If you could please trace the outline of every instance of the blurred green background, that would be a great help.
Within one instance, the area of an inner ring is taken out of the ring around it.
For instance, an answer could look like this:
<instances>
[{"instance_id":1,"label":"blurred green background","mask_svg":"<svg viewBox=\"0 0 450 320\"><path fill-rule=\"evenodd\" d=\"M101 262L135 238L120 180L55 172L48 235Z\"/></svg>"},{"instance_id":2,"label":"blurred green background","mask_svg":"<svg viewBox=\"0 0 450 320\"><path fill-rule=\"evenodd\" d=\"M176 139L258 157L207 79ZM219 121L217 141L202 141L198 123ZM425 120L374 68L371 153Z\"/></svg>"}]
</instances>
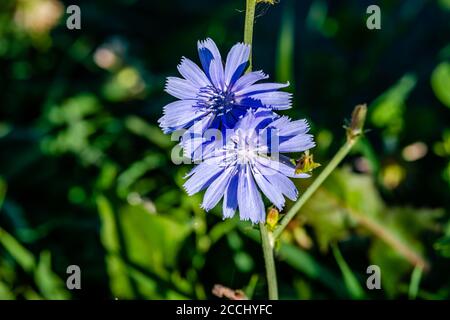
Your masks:
<instances>
[{"instance_id":1,"label":"blurred green background","mask_svg":"<svg viewBox=\"0 0 450 320\"><path fill-rule=\"evenodd\" d=\"M197 61L196 40L212 37L224 52L243 37L244 0L149 1L129 0L1 0L0 7L0 299L77 299L82 298L211 299L214 284L243 290L249 298L266 299L264 268L257 230L235 219L222 221L220 209L206 215L199 207L201 196L188 197L181 187L189 165L175 166L169 158L174 144L156 125L163 106L173 99L163 92L165 77L174 74L181 55ZM283 0L275 5L258 4L253 51L255 69L263 69L276 81L290 81L295 106L283 114L310 120L317 143L315 160L325 165L345 140L344 125L356 103L369 103L368 132L341 166L307 204L286 231L278 248L277 261L281 299L450 299L450 195L450 0L367 1ZM82 30L67 30L65 7L78 3L82 16ZM378 3L382 16L382 30L366 29L366 7ZM381 268L382 290L366 289L366 268L374 263ZM66 290L67 266L80 265L82 290ZM302 191L314 178L296 182Z\"/></svg>"}]
</instances>

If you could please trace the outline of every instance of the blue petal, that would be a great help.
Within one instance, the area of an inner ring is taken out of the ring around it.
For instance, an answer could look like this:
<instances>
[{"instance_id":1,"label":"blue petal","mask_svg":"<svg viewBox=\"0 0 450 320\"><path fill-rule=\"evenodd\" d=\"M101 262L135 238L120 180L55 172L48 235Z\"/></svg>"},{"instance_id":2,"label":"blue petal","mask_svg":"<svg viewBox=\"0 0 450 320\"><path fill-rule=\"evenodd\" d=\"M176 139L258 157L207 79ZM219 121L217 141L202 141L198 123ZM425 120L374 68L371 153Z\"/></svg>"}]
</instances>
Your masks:
<instances>
[{"instance_id":1,"label":"blue petal","mask_svg":"<svg viewBox=\"0 0 450 320\"><path fill-rule=\"evenodd\" d=\"M221 61L221 56L219 51L215 43L212 39L208 38L203 41L198 41L197 45L198 47L199 57L203 68L208 74L212 60L216 60Z\"/></svg>"},{"instance_id":2,"label":"blue petal","mask_svg":"<svg viewBox=\"0 0 450 320\"><path fill-rule=\"evenodd\" d=\"M278 151L281 152L300 152L311 149L315 146L315 144L313 140L313 136L309 134L302 134L291 137L287 140L283 141L281 141L278 147Z\"/></svg>"},{"instance_id":3,"label":"blue petal","mask_svg":"<svg viewBox=\"0 0 450 320\"><path fill-rule=\"evenodd\" d=\"M275 110L283 110L291 108L292 103L291 101L292 97L292 93L277 91L268 92L258 93L247 96L237 97L235 102L240 105L252 108L269 107Z\"/></svg>"},{"instance_id":4,"label":"blue petal","mask_svg":"<svg viewBox=\"0 0 450 320\"><path fill-rule=\"evenodd\" d=\"M236 96L251 96L255 94L257 94L276 91L282 88L289 86L289 82L285 83L263 83L250 85L243 88L238 91L234 92Z\"/></svg>"},{"instance_id":5,"label":"blue petal","mask_svg":"<svg viewBox=\"0 0 450 320\"><path fill-rule=\"evenodd\" d=\"M264 176L273 186L276 189L290 199L294 201L297 198L298 192L293 182L287 177L282 173L273 168L262 165L258 165L257 167ZM272 203L276 204L275 202Z\"/></svg>"},{"instance_id":6,"label":"blue petal","mask_svg":"<svg viewBox=\"0 0 450 320\"><path fill-rule=\"evenodd\" d=\"M224 194L223 205L223 217L225 218L229 218L233 217L235 212L238 205L237 195L239 176L238 174L234 174L229 183L227 189Z\"/></svg>"},{"instance_id":7,"label":"blue petal","mask_svg":"<svg viewBox=\"0 0 450 320\"><path fill-rule=\"evenodd\" d=\"M209 128L213 122L215 117L211 112L210 114L202 114L203 117L197 121L195 121L191 127L183 134L182 139L182 144L184 151L184 155L195 160L199 160L202 156L203 152L201 147L206 141L204 136L204 132Z\"/></svg>"},{"instance_id":8,"label":"blue petal","mask_svg":"<svg viewBox=\"0 0 450 320\"><path fill-rule=\"evenodd\" d=\"M261 71L252 71L254 72L247 73L245 74L237 80L234 84L232 88L233 91L236 92L250 86L256 82L268 78L268 75L265 74Z\"/></svg>"},{"instance_id":9,"label":"blue petal","mask_svg":"<svg viewBox=\"0 0 450 320\"><path fill-rule=\"evenodd\" d=\"M285 161L281 162L282 161L276 161L268 158L262 157L257 157L256 159L259 164L277 171L288 177L297 178L307 178L310 176L307 174L295 174L295 166L292 164ZM281 155L279 155L280 160L283 160L284 157ZM285 163L282 162L287 162Z\"/></svg>"},{"instance_id":10,"label":"blue petal","mask_svg":"<svg viewBox=\"0 0 450 320\"><path fill-rule=\"evenodd\" d=\"M187 80L191 81L194 86L199 87L204 87L210 85L211 83L208 79L204 72L198 67L199 66L190 60L190 59L183 57L180 64L177 66L178 70L183 77Z\"/></svg>"},{"instance_id":11,"label":"blue petal","mask_svg":"<svg viewBox=\"0 0 450 320\"><path fill-rule=\"evenodd\" d=\"M198 42L198 49L200 58L203 68L207 74L212 83L215 87L224 90L224 71L220 53L216 45L212 39L208 38L208 39Z\"/></svg>"},{"instance_id":12,"label":"blue petal","mask_svg":"<svg viewBox=\"0 0 450 320\"><path fill-rule=\"evenodd\" d=\"M263 202L261 196L259 192L252 176L250 168L248 166L244 166L241 170L240 173L238 185L238 196L237 194L240 216L241 220L249 220L253 222L251 223L256 223L265 221L265 210Z\"/></svg>"},{"instance_id":13,"label":"blue petal","mask_svg":"<svg viewBox=\"0 0 450 320\"><path fill-rule=\"evenodd\" d=\"M287 117L286 116L282 116L270 124L271 127L279 128L279 132L280 136L291 136L308 133L309 129L309 125L305 119L300 120L292 121Z\"/></svg>"},{"instance_id":14,"label":"blue petal","mask_svg":"<svg viewBox=\"0 0 450 320\"><path fill-rule=\"evenodd\" d=\"M280 189L273 185L268 178L263 175L259 169L258 166L254 166L252 169L254 177L258 186L266 197L280 210L284 207L285 201L282 193Z\"/></svg>"},{"instance_id":15,"label":"blue petal","mask_svg":"<svg viewBox=\"0 0 450 320\"><path fill-rule=\"evenodd\" d=\"M202 190L207 187L224 171L220 166L212 165L207 162L201 162L193 171L194 173L190 176L189 180L186 181L183 186L188 194L192 195Z\"/></svg>"},{"instance_id":16,"label":"blue petal","mask_svg":"<svg viewBox=\"0 0 450 320\"><path fill-rule=\"evenodd\" d=\"M312 135L306 134L309 130L309 126L306 120L290 121L289 117L280 117L268 125L264 134L266 134L271 138L275 137L277 139L272 145L271 143L273 139L267 141L270 148L270 152L301 152L313 148L315 145Z\"/></svg>"},{"instance_id":17,"label":"blue petal","mask_svg":"<svg viewBox=\"0 0 450 320\"><path fill-rule=\"evenodd\" d=\"M169 133L175 130L183 128L192 124L198 118L203 116L203 112L198 112L198 110L192 106L197 102L193 100L180 100L170 103L164 107L164 116L158 120L165 133Z\"/></svg>"},{"instance_id":18,"label":"blue petal","mask_svg":"<svg viewBox=\"0 0 450 320\"><path fill-rule=\"evenodd\" d=\"M225 86L224 81L224 72L222 62L219 60L213 59L215 60L212 60L210 65L209 72L210 79L213 85L217 88L223 91Z\"/></svg>"},{"instance_id":19,"label":"blue petal","mask_svg":"<svg viewBox=\"0 0 450 320\"><path fill-rule=\"evenodd\" d=\"M227 56L225 67L225 83L228 89L242 74L248 62L249 58L250 50L250 46L242 43L238 43L232 47Z\"/></svg>"},{"instance_id":20,"label":"blue petal","mask_svg":"<svg viewBox=\"0 0 450 320\"><path fill-rule=\"evenodd\" d=\"M192 82L181 78L175 77L168 77L166 82L165 91L171 95L179 99L196 99L199 89L194 86Z\"/></svg>"},{"instance_id":21,"label":"blue petal","mask_svg":"<svg viewBox=\"0 0 450 320\"><path fill-rule=\"evenodd\" d=\"M231 178L233 177L236 169L235 167L230 167L223 171L221 175L216 178L210 185L205 193L201 207L206 211L208 211L216 206L224 194Z\"/></svg>"}]
</instances>

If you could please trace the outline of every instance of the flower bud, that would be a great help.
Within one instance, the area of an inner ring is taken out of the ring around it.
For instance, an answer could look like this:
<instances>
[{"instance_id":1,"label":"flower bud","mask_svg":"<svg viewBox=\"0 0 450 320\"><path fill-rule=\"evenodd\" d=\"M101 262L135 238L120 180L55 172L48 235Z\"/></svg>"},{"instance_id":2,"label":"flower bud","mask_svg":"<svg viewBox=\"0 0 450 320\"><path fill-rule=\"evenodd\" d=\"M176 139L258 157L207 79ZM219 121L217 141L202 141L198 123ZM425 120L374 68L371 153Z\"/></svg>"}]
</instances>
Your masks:
<instances>
[{"instance_id":1,"label":"flower bud","mask_svg":"<svg viewBox=\"0 0 450 320\"><path fill-rule=\"evenodd\" d=\"M277 225L277 224L279 220L279 212L275 207L271 207L268 211L266 221L266 223L270 231L273 231Z\"/></svg>"},{"instance_id":2,"label":"flower bud","mask_svg":"<svg viewBox=\"0 0 450 320\"><path fill-rule=\"evenodd\" d=\"M347 129L347 139L352 140L359 136L363 133L364 122L365 122L367 112L367 108L366 104L360 104L355 107L352 113L352 117L351 120L350 125Z\"/></svg>"}]
</instances>

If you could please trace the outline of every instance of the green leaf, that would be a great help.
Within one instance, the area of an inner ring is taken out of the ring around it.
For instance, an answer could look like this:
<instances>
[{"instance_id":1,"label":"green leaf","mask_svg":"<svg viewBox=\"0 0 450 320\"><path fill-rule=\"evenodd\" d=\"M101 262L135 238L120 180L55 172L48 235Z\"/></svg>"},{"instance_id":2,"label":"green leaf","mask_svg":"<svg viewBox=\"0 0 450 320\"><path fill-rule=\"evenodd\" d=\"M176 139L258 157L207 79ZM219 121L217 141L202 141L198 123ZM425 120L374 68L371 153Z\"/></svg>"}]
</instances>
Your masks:
<instances>
[{"instance_id":1,"label":"green leaf","mask_svg":"<svg viewBox=\"0 0 450 320\"><path fill-rule=\"evenodd\" d=\"M146 298L153 299L157 299L180 300L189 299L189 296L184 294L179 291L175 290L177 286L172 286L162 279L155 277L151 277L147 274L129 265L127 267L127 271L132 279L134 280L139 288L140 294Z\"/></svg>"},{"instance_id":2,"label":"green leaf","mask_svg":"<svg viewBox=\"0 0 450 320\"><path fill-rule=\"evenodd\" d=\"M326 287L333 291L340 297L345 297L347 296L344 284L334 272L318 262L314 257L307 252L294 245L286 243L281 243L276 255L279 260L283 261L298 271L301 272L310 278L321 283ZM248 230L241 224L239 224L241 231L250 238L257 242L260 242L260 236L258 230L253 230L255 229Z\"/></svg>"},{"instance_id":3,"label":"green leaf","mask_svg":"<svg viewBox=\"0 0 450 320\"><path fill-rule=\"evenodd\" d=\"M143 137L147 139L151 142L160 147L166 149L176 143L170 140L168 135L165 135L158 126L150 124L146 121L136 116L130 116L125 119L125 124L126 128L135 134Z\"/></svg>"},{"instance_id":4,"label":"green leaf","mask_svg":"<svg viewBox=\"0 0 450 320\"><path fill-rule=\"evenodd\" d=\"M340 297L347 297L345 290L344 285L335 273L323 265L317 262L310 254L294 245L288 244L281 244L278 255L281 261L284 261L292 267L308 276L308 277L321 283L336 293Z\"/></svg>"},{"instance_id":5,"label":"green leaf","mask_svg":"<svg viewBox=\"0 0 450 320\"><path fill-rule=\"evenodd\" d=\"M120 253L120 244L117 224L116 223L116 219L111 205L107 198L101 195L99 195L96 200L101 222L100 239L107 253L105 258L109 281L110 289L114 297L124 299L133 298L134 294L127 273L126 267Z\"/></svg>"},{"instance_id":6,"label":"green leaf","mask_svg":"<svg viewBox=\"0 0 450 320\"><path fill-rule=\"evenodd\" d=\"M134 163L127 169L118 176L117 183L117 191L118 195L122 197L126 197L129 193L132 185L141 177L149 171L159 167L163 166L165 162L165 158L159 154L148 154L145 158Z\"/></svg>"},{"instance_id":7,"label":"green leaf","mask_svg":"<svg viewBox=\"0 0 450 320\"><path fill-rule=\"evenodd\" d=\"M349 236L350 227L354 226L356 222L348 213L347 206L370 217L376 216L384 207L382 200L377 191L371 176L367 175L352 173L348 168L335 170L330 176L323 185L312 197L305 205L298 215L303 219L306 219L306 223L313 226L321 251L326 251L330 243L345 239Z\"/></svg>"},{"instance_id":8,"label":"green leaf","mask_svg":"<svg viewBox=\"0 0 450 320\"><path fill-rule=\"evenodd\" d=\"M113 184L117 175L118 167L115 163L111 162L105 162L101 168L101 171L97 179L96 183L96 187L101 190L105 190L111 187Z\"/></svg>"},{"instance_id":9,"label":"green leaf","mask_svg":"<svg viewBox=\"0 0 450 320\"><path fill-rule=\"evenodd\" d=\"M445 257L450 258L450 221L447 223L445 235L435 243L434 247L441 255Z\"/></svg>"},{"instance_id":10,"label":"green leaf","mask_svg":"<svg viewBox=\"0 0 450 320\"><path fill-rule=\"evenodd\" d=\"M415 87L417 80L416 76L412 74L406 74L395 84L374 101L369 107L369 111L371 114L370 118L373 124L378 127L385 128L387 133L391 135L397 135L403 128L403 124L405 105L406 100L413 88Z\"/></svg>"},{"instance_id":11,"label":"green leaf","mask_svg":"<svg viewBox=\"0 0 450 320\"><path fill-rule=\"evenodd\" d=\"M9 253L24 270L28 272L32 272L35 267L35 260L34 256L17 241L17 240L4 230L0 227L0 242Z\"/></svg>"},{"instance_id":12,"label":"green leaf","mask_svg":"<svg viewBox=\"0 0 450 320\"><path fill-rule=\"evenodd\" d=\"M236 219L228 219L217 223L212 227L210 232L209 233L209 238L211 242L211 245L215 243L221 238L226 235L229 234L236 228L238 220Z\"/></svg>"},{"instance_id":13,"label":"green leaf","mask_svg":"<svg viewBox=\"0 0 450 320\"><path fill-rule=\"evenodd\" d=\"M353 173L347 169L337 169L304 206L297 217L313 227L321 249L325 251L329 244L349 237L351 229L355 228L363 235L373 238L369 253L371 263L379 265L382 270L391 270L388 275L384 273L382 278L383 286L390 298L399 293L399 284L412 267L417 265L427 268L427 262L421 255L424 246L420 240L424 231L438 230L437 220L443 215L443 211L438 209L390 208L384 204L374 184L371 176Z\"/></svg>"},{"instance_id":14,"label":"green leaf","mask_svg":"<svg viewBox=\"0 0 450 320\"><path fill-rule=\"evenodd\" d=\"M14 294L9 288L9 286L1 281L0 282L0 300L13 300L15 299L15 295Z\"/></svg>"},{"instance_id":15,"label":"green leaf","mask_svg":"<svg viewBox=\"0 0 450 320\"><path fill-rule=\"evenodd\" d=\"M127 255L130 261L143 267L147 267L156 272L162 272L163 275L166 268L175 266L177 256L180 249L186 238L191 232L191 225L180 223L166 216L149 213L144 205L124 206L120 211L120 218Z\"/></svg>"},{"instance_id":16,"label":"green leaf","mask_svg":"<svg viewBox=\"0 0 450 320\"><path fill-rule=\"evenodd\" d=\"M145 270L145 276L152 275L144 283L136 282L137 288L141 294L148 298L160 298L167 299L172 296L177 294L186 295L190 295L194 284L185 282L182 278L178 277L172 278L177 266L177 259L179 252L187 237L192 232L191 225L184 223L180 223L168 217L151 213L146 209L145 205L129 205L122 207L119 211L119 217L124 246L123 251L127 264L140 272L137 273L131 270L129 266L127 270L134 280L141 279L144 274L139 274ZM157 283L157 289L153 290L155 280Z\"/></svg>"},{"instance_id":17,"label":"green leaf","mask_svg":"<svg viewBox=\"0 0 450 320\"><path fill-rule=\"evenodd\" d=\"M376 265L382 270L381 277L382 288L388 298L394 298L398 293L398 286L402 279L411 269L411 265L393 249L382 241L377 239L372 244L369 250L369 257L371 262ZM383 272L384 269L388 272Z\"/></svg>"},{"instance_id":18,"label":"green leaf","mask_svg":"<svg viewBox=\"0 0 450 320\"><path fill-rule=\"evenodd\" d=\"M450 108L450 62L441 62L435 69L432 74L431 79L431 85L436 96L444 105Z\"/></svg>"},{"instance_id":19,"label":"green leaf","mask_svg":"<svg viewBox=\"0 0 450 320\"><path fill-rule=\"evenodd\" d=\"M47 117L50 122L58 125L65 123L74 123L90 115L94 114L99 111L100 107L98 100L96 96L90 93L84 93L73 97L69 98L60 106L53 106L49 111Z\"/></svg>"},{"instance_id":20,"label":"green leaf","mask_svg":"<svg viewBox=\"0 0 450 320\"><path fill-rule=\"evenodd\" d=\"M419 291L420 281L422 276L422 272L423 272L422 268L417 267L415 268L414 268L411 278L409 289L409 299L416 299L417 295Z\"/></svg>"},{"instance_id":21,"label":"green leaf","mask_svg":"<svg viewBox=\"0 0 450 320\"><path fill-rule=\"evenodd\" d=\"M359 282L356 276L355 276L343 257L337 245L332 245L333 254L344 278L344 282L348 291L350 295L353 299L364 299L365 295L364 291Z\"/></svg>"},{"instance_id":22,"label":"green leaf","mask_svg":"<svg viewBox=\"0 0 450 320\"><path fill-rule=\"evenodd\" d=\"M51 256L49 251L43 251L40 256L39 262L35 271L34 277L40 292L44 298L52 300L60 300L69 299L70 295L65 286L65 282L60 279L51 269Z\"/></svg>"},{"instance_id":23,"label":"green leaf","mask_svg":"<svg viewBox=\"0 0 450 320\"><path fill-rule=\"evenodd\" d=\"M244 289L245 295L251 300L255 292L257 284L258 284L259 276L258 274L253 274L250 279L248 284L247 285Z\"/></svg>"}]
</instances>

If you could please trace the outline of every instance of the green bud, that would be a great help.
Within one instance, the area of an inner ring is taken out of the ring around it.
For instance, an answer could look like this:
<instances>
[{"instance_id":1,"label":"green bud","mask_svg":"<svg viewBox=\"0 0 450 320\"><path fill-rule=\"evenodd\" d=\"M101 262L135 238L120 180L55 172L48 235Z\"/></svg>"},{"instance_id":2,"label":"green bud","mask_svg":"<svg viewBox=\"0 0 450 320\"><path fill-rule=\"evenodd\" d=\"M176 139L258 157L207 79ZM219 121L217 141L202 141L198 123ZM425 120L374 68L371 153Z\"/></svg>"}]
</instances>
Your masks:
<instances>
[{"instance_id":1,"label":"green bud","mask_svg":"<svg viewBox=\"0 0 450 320\"><path fill-rule=\"evenodd\" d=\"M266 221L266 223L270 231L276 230L275 229L279 220L279 212L275 207L271 207L268 211Z\"/></svg>"},{"instance_id":2,"label":"green bud","mask_svg":"<svg viewBox=\"0 0 450 320\"><path fill-rule=\"evenodd\" d=\"M352 116L350 124L347 128L347 137L349 140L353 140L357 137L363 134L363 129L367 113L367 108L366 104L360 104L362 105L357 105L354 109L352 113Z\"/></svg>"}]
</instances>

